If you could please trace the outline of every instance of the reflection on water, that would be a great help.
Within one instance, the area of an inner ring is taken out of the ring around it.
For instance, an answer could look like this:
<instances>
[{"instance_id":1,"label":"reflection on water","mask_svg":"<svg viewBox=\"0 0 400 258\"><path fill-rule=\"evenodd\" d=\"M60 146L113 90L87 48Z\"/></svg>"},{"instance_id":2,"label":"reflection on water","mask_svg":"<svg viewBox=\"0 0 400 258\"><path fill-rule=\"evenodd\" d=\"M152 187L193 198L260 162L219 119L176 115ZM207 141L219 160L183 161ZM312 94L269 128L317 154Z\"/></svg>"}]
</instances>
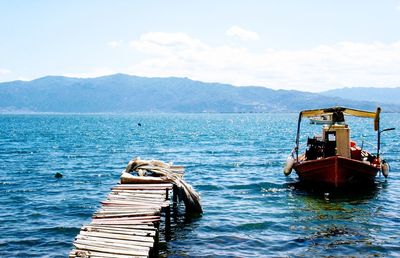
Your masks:
<instances>
[{"instance_id":1,"label":"reflection on water","mask_svg":"<svg viewBox=\"0 0 400 258\"><path fill-rule=\"evenodd\" d=\"M325 190L327 189L313 187L296 182L287 185L296 197L296 202L303 203L299 210L293 210L293 215L295 222L290 228L293 232L297 232L300 236L294 240L307 246L306 251L318 256L325 255L335 255L339 253L342 255L351 255L355 256L363 254L368 250L369 256L383 252L378 239L373 236L380 233L382 225L374 222L374 217L381 216L382 204L374 202L378 197L380 189L387 186L386 182L379 182L367 187L333 189Z\"/></svg>"}]
</instances>

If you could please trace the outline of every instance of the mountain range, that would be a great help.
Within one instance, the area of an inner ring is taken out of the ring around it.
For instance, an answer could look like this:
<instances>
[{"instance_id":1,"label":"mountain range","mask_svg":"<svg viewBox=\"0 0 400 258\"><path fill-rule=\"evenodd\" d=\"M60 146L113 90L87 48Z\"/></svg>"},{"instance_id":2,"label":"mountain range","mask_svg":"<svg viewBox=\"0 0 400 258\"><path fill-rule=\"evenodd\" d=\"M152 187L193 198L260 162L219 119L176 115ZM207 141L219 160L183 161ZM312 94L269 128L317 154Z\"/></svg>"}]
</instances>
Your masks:
<instances>
[{"instance_id":1,"label":"mountain range","mask_svg":"<svg viewBox=\"0 0 400 258\"><path fill-rule=\"evenodd\" d=\"M320 94L333 97L340 97L348 99L351 99L359 101L363 101L367 100L379 103L394 104L400 104L400 87L396 88L384 88L362 87L355 87L351 88L345 87L347 88L343 88L326 91Z\"/></svg>"},{"instance_id":2,"label":"mountain range","mask_svg":"<svg viewBox=\"0 0 400 258\"><path fill-rule=\"evenodd\" d=\"M28 112L96 113L104 112L109 113L146 112L296 112L300 110L334 106L338 105L369 110L375 110L377 106L381 106L385 112L400 112L400 88L392 89L365 89L350 88L326 92L320 94L291 90L274 90L263 87L248 86L244 87L238 87L226 84L201 82L183 78L152 78L132 76L123 74L112 75L94 78L74 78L58 76L48 76L30 81L15 81L0 83L0 112ZM390 98L385 95L385 91L389 92ZM376 92L381 92L379 96Z\"/></svg>"}]
</instances>

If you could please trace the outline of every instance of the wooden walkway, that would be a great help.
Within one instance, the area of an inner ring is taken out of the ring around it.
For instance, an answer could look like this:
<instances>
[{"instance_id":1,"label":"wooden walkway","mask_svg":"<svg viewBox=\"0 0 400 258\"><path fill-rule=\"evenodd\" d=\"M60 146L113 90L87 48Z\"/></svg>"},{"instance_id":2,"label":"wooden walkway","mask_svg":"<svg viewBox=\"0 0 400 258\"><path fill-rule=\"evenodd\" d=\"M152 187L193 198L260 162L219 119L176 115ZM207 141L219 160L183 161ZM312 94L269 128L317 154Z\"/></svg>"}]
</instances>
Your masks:
<instances>
[{"instance_id":1,"label":"wooden walkway","mask_svg":"<svg viewBox=\"0 0 400 258\"><path fill-rule=\"evenodd\" d=\"M161 220L161 215L165 214L165 226L167 227L170 221L170 193L173 192L173 198L172 203L175 207L177 199L177 192L175 187L170 183L161 183L143 184L119 184L112 188L111 192L103 202L102 200L100 209L93 215L91 223L82 227L74 242L74 248L68 256L72 258L79 257L103 258L108 257L123 258L130 257L154 257L158 256L157 244L159 235L159 228Z\"/></svg>"}]
</instances>

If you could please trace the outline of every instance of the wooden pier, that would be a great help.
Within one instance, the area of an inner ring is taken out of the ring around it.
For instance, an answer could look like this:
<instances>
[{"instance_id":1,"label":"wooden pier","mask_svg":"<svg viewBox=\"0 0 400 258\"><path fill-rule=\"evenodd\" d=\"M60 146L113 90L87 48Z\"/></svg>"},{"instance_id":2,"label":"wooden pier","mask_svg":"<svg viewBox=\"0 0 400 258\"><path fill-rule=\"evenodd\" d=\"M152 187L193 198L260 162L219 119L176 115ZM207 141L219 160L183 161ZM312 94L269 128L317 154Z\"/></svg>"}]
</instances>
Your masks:
<instances>
[{"instance_id":1,"label":"wooden pier","mask_svg":"<svg viewBox=\"0 0 400 258\"><path fill-rule=\"evenodd\" d=\"M102 206L93 216L90 224L82 227L79 234L74 242L75 249L70 252L69 257L114 257L118 258L133 257L153 257L158 255L157 246L158 236L161 219L161 214L165 215L165 223L170 223L170 205L176 205L176 198L173 198L175 204L171 202L170 198L173 187L172 183L160 183L158 184L119 184L115 186L105 200L101 202Z\"/></svg>"},{"instance_id":2,"label":"wooden pier","mask_svg":"<svg viewBox=\"0 0 400 258\"><path fill-rule=\"evenodd\" d=\"M91 223L82 227L73 244L74 248L69 254L69 258L82 257L100 258L111 257L119 258L136 257L158 257L158 249L159 233L161 221L161 215L165 216L163 223L165 229L169 228L171 211L171 205L176 208L178 198L178 187L167 180L158 177L134 177L133 183L125 183L131 179L125 180L121 179L121 183L112 188L110 193L105 200L101 202L101 207L93 214ZM179 177L183 177L183 169L179 169ZM135 183L138 181L142 183Z\"/></svg>"}]
</instances>

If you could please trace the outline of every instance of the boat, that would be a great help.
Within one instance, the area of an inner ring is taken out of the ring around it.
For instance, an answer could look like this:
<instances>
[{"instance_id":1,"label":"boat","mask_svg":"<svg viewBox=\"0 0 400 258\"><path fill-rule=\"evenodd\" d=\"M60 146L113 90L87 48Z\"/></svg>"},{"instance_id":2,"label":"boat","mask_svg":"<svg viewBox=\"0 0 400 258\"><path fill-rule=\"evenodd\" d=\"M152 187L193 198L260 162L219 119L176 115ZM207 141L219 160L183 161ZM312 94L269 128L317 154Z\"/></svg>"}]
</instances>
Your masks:
<instances>
[{"instance_id":1,"label":"boat","mask_svg":"<svg viewBox=\"0 0 400 258\"><path fill-rule=\"evenodd\" d=\"M380 156L380 147L381 133L387 131L394 130L394 128L380 130L380 119L381 107L374 112L342 107L333 107L329 108L310 110L304 110L299 113L296 138L296 144L288 158L284 169L284 173L287 177L294 168L301 182L317 186L326 185L337 187L359 184L365 185L365 184L373 183L379 171L387 178L389 171L389 164ZM377 146L376 155L365 150L350 138L350 128L345 119L345 115L373 119L374 123L374 129L377 133ZM307 148L304 153L299 154L299 148L301 125L302 118L318 117L319 116L328 116L332 118L332 122L322 126L322 135L312 137L307 139Z\"/></svg>"},{"instance_id":2,"label":"boat","mask_svg":"<svg viewBox=\"0 0 400 258\"><path fill-rule=\"evenodd\" d=\"M332 119L331 115L327 115L327 114L325 115L317 116L313 117L309 117L310 123L311 124L330 124L332 123Z\"/></svg>"}]
</instances>

